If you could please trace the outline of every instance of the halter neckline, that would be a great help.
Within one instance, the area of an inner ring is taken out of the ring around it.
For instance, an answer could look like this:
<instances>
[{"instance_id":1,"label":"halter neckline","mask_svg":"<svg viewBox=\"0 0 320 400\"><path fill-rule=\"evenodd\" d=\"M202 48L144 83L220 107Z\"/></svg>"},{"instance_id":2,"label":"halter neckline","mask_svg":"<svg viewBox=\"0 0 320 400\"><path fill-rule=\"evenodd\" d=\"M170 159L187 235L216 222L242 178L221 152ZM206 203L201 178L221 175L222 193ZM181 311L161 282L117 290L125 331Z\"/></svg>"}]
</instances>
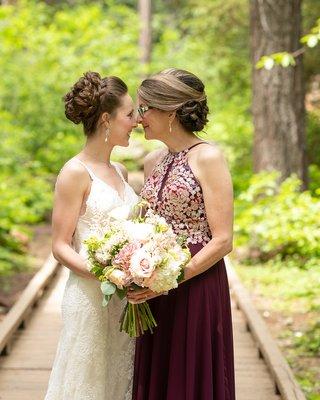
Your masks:
<instances>
[{"instance_id":1,"label":"halter neckline","mask_svg":"<svg viewBox=\"0 0 320 400\"><path fill-rule=\"evenodd\" d=\"M190 150L198 145L202 144L203 143L208 143L204 141L202 141L197 143L196 143L193 145L189 147L182 150L176 152L172 151L169 148L168 150L170 154L176 155Z\"/></svg>"}]
</instances>

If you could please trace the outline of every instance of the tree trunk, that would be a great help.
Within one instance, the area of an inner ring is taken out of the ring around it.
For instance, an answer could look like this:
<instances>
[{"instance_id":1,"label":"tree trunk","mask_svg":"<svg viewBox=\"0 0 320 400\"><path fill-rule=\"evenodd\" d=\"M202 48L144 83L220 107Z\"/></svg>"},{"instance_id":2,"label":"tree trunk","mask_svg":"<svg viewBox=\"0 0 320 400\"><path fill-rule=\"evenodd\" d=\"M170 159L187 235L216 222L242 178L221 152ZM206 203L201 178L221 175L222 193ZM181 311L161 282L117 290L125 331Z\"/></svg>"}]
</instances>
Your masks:
<instances>
[{"instance_id":1,"label":"tree trunk","mask_svg":"<svg viewBox=\"0 0 320 400\"><path fill-rule=\"evenodd\" d=\"M284 68L279 66L274 67L270 70L262 69L256 69L255 65L262 56L277 52L284 51L294 52L300 47L299 42L301 31L301 0L250 0L251 24L251 45L253 69L253 103L252 107L254 127L254 149L253 153L254 171L258 172L264 170L280 170L282 180L295 172L306 187L307 181L305 126L304 86L303 81L303 60L301 54L296 60L296 66Z\"/></svg>"},{"instance_id":2,"label":"tree trunk","mask_svg":"<svg viewBox=\"0 0 320 400\"><path fill-rule=\"evenodd\" d=\"M139 45L140 49L140 58L141 62L145 67L145 71L151 59L152 35L151 22L152 17L151 10L151 0L139 0L139 12L141 25Z\"/></svg>"},{"instance_id":3,"label":"tree trunk","mask_svg":"<svg viewBox=\"0 0 320 400\"><path fill-rule=\"evenodd\" d=\"M16 0L0 0L0 4L3 5L14 5L16 2Z\"/></svg>"}]
</instances>

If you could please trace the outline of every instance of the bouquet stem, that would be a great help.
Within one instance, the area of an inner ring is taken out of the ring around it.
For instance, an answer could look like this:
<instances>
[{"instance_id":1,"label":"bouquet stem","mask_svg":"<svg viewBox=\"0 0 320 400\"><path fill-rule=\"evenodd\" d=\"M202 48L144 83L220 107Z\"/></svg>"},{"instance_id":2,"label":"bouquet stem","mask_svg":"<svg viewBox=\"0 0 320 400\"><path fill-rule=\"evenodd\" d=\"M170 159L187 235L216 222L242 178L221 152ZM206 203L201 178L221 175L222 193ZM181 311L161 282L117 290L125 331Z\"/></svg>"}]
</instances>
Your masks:
<instances>
[{"instance_id":1,"label":"bouquet stem","mask_svg":"<svg viewBox=\"0 0 320 400\"><path fill-rule=\"evenodd\" d=\"M120 319L120 331L124 331L131 337L138 337L148 330L152 333L157 324L153 316L150 308L147 302L142 303L138 304L134 304L127 302Z\"/></svg>"}]
</instances>

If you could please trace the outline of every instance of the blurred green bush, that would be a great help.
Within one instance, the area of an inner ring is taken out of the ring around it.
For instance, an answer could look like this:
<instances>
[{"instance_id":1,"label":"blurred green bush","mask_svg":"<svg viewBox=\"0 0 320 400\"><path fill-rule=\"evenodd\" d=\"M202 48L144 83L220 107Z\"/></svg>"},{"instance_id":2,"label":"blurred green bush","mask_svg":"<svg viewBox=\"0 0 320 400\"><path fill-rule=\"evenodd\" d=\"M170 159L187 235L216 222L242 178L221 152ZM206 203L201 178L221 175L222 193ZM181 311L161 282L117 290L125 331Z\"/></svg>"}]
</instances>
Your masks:
<instances>
[{"instance_id":1,"label":"blurred green bush","mask_svg":"<svg viewBox=\"0 0 320 400\"><path fill-rule=\"evenodd\" d=\"M250 187L236 198L236 220L235 224L236 246L243 249L242 257L253 262L266 261L270 259L283 260L291 261L293 265L305 267L317 264L320 260L320 189L315 190L315 196L309 191L300 192L301 182L294 176L288 178L279 186L278 181L279 173L264 173L253 175L250 180Z\"/></svg>"}]
</instances>

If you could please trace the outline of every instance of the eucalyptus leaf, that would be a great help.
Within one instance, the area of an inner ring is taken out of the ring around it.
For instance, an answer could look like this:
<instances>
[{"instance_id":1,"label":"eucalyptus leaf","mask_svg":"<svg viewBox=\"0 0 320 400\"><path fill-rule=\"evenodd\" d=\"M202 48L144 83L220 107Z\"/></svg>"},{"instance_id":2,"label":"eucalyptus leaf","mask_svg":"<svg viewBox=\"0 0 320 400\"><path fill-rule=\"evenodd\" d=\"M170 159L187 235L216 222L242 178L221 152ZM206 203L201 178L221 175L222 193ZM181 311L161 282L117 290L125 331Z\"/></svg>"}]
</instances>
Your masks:
<instances>
[{"instance_id":1,"label":"eucalyptus leaf","mask_svg":"<svg viewBox=\"0 0 320 400\"><path fill-rule=\"evenodd\" d=\"M125 289L121 289L117 288L116 291L116 293L120 299L121 300L125 298L126 296L127 290Z\"/></svg>"},{"instance_id":2,"label":"eucalyptus leaf","mask_svg":"<svg viewBox=\"0 0 320 400\"><path fill-rule=\"evenodd\" d=\"M106 307L108 304L112 296L110 295L105 295L103 299L102 305L104 306L102 307Z\"/></svg>"},{"instance_id":3,"label":"eucalyptus leaf","mask_svg":"<svg viewBox=\"0 0 320 400\"><path fill-rule=\"evenodd\" d=\"M106 281L101 283L101 290L104 295L111 295L115 293L116 289L116 285L108 281Z\"/></svg>"}]
</instances>

